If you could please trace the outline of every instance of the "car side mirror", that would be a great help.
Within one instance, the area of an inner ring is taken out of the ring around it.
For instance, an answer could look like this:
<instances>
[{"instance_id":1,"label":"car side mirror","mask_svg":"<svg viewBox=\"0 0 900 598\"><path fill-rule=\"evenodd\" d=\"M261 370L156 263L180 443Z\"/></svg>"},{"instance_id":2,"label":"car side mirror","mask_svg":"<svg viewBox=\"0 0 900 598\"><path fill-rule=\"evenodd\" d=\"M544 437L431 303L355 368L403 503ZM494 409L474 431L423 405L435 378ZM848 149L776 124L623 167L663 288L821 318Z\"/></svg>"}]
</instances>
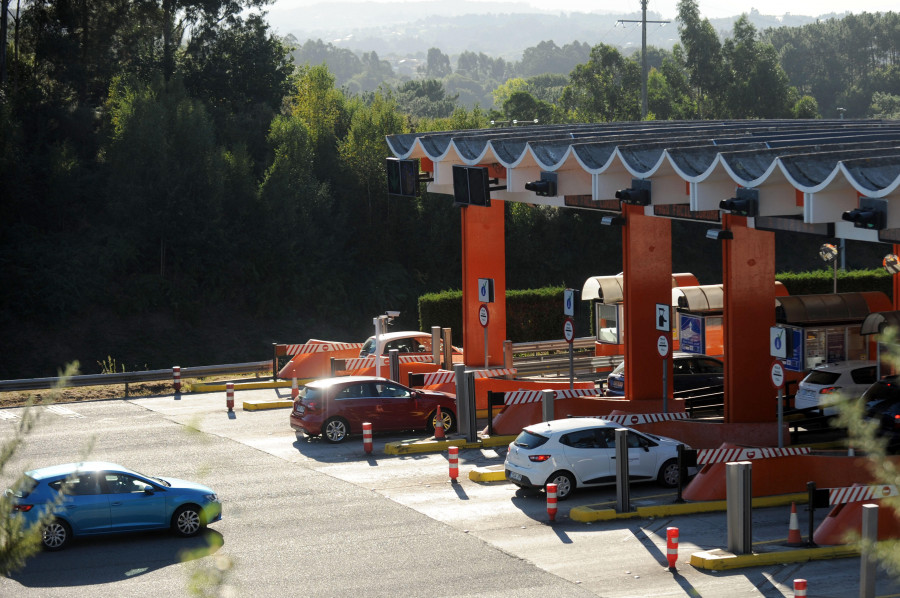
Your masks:
<instances>
[{"instance_id":1,"label":"car side mirror","mask_svg":"<svg viewBox=\"0 0 900 598\"><path fill-rule=\"evenodd\" d=\"M150 495L154 494L155 490L153 486L147 484L144 488L144 492L149 495Z\"/></svg>"}]
</instances>

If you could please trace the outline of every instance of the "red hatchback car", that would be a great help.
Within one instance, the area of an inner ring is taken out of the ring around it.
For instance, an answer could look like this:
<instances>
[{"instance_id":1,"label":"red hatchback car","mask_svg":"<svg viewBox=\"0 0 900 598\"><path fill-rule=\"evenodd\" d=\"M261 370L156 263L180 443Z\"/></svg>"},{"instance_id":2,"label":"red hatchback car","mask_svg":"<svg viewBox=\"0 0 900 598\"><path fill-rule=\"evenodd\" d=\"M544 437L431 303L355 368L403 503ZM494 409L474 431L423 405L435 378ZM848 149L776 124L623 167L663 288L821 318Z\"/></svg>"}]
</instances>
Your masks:
<instances>
[{"instance_id":1,"label":"red hatchback car","mask_svg":"<svg viewBox=\"0 0 900 598\"><path fill-rule=\"evenodd\" d=\"M386 378L366 376L348 376L323 379L310 382L303 387L294 403L290 418L290 424L299 437L302 432L309 436L321 436L328 442L335 443L342 442L350 433L357 434L362 433L362 423L370 422L376 432L424 429L432 433L435 427L437 409L440 405L445 432L451 432L455 427L456 419L455 396L444 392L411 389Z\"/></svg>"}]
</instances>

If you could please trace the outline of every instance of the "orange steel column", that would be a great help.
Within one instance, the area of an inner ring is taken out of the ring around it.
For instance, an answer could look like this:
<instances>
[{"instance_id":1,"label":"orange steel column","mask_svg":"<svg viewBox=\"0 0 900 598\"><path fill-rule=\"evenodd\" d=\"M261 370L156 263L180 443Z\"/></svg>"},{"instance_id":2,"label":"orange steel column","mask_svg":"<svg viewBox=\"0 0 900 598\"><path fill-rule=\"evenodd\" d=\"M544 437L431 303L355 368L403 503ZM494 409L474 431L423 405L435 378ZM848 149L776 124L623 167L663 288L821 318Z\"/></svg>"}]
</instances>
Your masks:
<instances>
[{"instance_id":1,"label":"orange steel column","mask_svg":"<svg viewBox=\"0 0 900 598\"><path fill-rule=\"evenodd\" d=\"M667 380L671 389L672 378L671 351L672 344L671 331L663 332L657 330L655 316L656 304L671 305L672 272L671 263L672 248L671 239L671 223L668 219L645 216L643 206L622 205L626 221L622 232L623 248L623 265L625 352L626 373L625 378L625 397L630 400L662 399L663 359L657 349L657 340L662 334L667 337L669 345Z\"/></svg>"},{"instance_id":2,"label":"orange steel column","mask_svg":"<svg viewBox=\"0 0 900 598\"><path fill-rule=\"evenodd\" d=\"M724 226L732 231L734 239L722 241L724 300L723 326L724 330L725 423L772 422L776 417L776 393L771 382L770 372L773 359L770 355L769 342L770 328L775 325L775 233L746 228L746 218L725 214L723 218Z\"/></svg>"},{"instance_id":3,"label":"orange steel column","mask_svg":"<svg viewBox=\"0 0 900 598\"><path fill-rule=\"evenodd\" d=\"M503 343L506 338L505 228L504 213L504 202L495 200L490 207L469 206L461 208L462 260L463 347L465 362L469 367L484 367L485 361L484 328L479 321L478 278L489 278L494 280L494 302L488 304L489 321L488 326L488 365L503 365Z\"/></svg>"},{"instance_id":4,"label":"orange steel column","mask_svg":"<svg viewBox=\"0 0 900 598\"><path fill-rule=\"evenodd\" d=\"M894 274L892 277L892 296L893 308L895 311L900 310L900 275ZM900 255L900 245L894 244L892 247L892 253L895 255Z\"/></svg>"}]
</instances>

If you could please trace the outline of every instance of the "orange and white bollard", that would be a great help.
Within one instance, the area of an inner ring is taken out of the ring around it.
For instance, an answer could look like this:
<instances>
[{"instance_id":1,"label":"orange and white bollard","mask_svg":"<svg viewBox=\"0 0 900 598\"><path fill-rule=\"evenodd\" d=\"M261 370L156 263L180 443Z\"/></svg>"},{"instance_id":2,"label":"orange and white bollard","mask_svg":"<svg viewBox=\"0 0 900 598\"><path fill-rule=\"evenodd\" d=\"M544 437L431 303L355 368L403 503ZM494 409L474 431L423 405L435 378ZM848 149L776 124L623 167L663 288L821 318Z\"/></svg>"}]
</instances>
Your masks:
<instances>
[{"instance_id":1,"label":"orange and white bollard","mask_svg":"<svg viewBox=\"0 0 900 598\"><path fill-rule=\"evenodd\" d=\"M234 404L234 383L229 381L226 385L226 404L228 412L233 412Z\"/></svg>"},{"instance_id":2,"label":"orange and white bollard","mask_svg":"<svg viewBox=\"0 0 900 598\"><path fill-rule=\"evenodd\" d=\"M174 388L176 393L181 393L181 370L180 366L173 366L173 378Z\"/></svg>"},{"instance_id":3,"label":"orange and white bollard","mask_svg":"<svg viewBox=\"0 0 900 598\"><path fill-rule=\"evenodd\" d=\"M557 492L558 488L557 484L550 483L546 485L547 505L547 512L550 522L554 522L557 512Z\"/></svg>"},{"instance_id":4,"label":"orange and white bollard","mask_svg":"<svg viewBox=\"0 0 900 598\"><path fill-rule=\"evenodd\" d=\"M667 527L667 553L668 569L675 569L677 564L679 535L679 528L675 527Z\"/></svg>"},{"instance_id":5,"label":"orange and white bollard","mask_svg":"<svg viewBox=\"0 0 900 598\"><path fill-rule=\"evenodd\" d=\"M435 418L434 433L434 438L437 440L441 440L445 439L444 427L443 422L443 418L440 406L438 406L436 410Z\"/></svg>"},{"instance_id":6,"label":"orange and white bollard","mask_svg":"<svg viewBox=\"0 0 900 598\"><path fill-rule=\"evenodd\" d=\"M796 509L796 504L792 501L789 523L789 530L787 546L796 547L804 546L798 520Z\"/></svg>"},{"instance_id":7,"label":"orange and white bollard","mask_svg":"<svg viewBox=\"0 0 900 598\"><path fill-rule=\"evenodd\" d=\"M796 579L793 581L794 591L794 598L805 598L807 595L807 579Z\"/></svg>"},{"instance_id":8,"label":"orange and white bollard","mask_svg":"<svg viewBox=\"0 0 900 598\"><path fill-rule=\"evenodd\" d=\"M292 380L291 394L291 398L292 400L296 400L299 395L299 392L298 385L296 377L293 377Z\"/></svg>"},{"instance_id":9,"label":"orange and white bollard","mask_svg":"<svg viewBox=\"0 0 900 598\"><path fill-rule=\"evenodd\" d=\"M452 446L448 448L449 456L449 476L451 481L455 482L458 477L458 447Z\"/></svg>"},{"instance_id":10,"label":"orange and white bollard","mask_svg":"<svg viewBox=\"0 0 900 598\"><path fill-rule=\"evenodd\" d=\"M365 454L371 454L373 449L372 430L372 424L369 422L362 423L363 439L363 446Z\"/></svg>"}]
</instances>

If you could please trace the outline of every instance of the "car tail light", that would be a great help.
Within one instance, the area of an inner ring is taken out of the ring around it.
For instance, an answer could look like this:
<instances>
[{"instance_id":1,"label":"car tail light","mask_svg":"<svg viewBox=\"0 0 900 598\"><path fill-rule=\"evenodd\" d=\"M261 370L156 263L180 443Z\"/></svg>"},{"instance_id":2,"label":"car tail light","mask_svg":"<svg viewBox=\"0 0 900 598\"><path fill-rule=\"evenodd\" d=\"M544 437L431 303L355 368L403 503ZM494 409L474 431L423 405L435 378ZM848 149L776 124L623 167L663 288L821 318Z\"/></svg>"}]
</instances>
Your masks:
<instances>
[{"instance_id":1,"label":"car tail light","mask_svg":"<svg viewBox=\"0 0 900 598\"><path fill-rule=\"evenodd\" d=\"M22 512L26 512L30 511L33 507L33 505L31 504L18 504L13 506L13 510L16 511Z\"/></svg>"},{"instance_id":2,"label":"car tail light","mask_svg":"<svg viewBox=\"0 0 900 598\"><path fill-rule=\"evenodd\" d=\"M893 418L893 427L896 429L900 429L900 414L895 414Z\"/></svg>"},{"instance_id":3,"label":"car tail light","mask_svg":"<svg viewBox=\"0 0 900 598\"><path fill-rule=\"evenodd\" d=\"M819 394L831 394L835 393L839 391L841 387L837 386L832 386L834 387L828 387L821 389L820 388Z\"/></svg>"},{"instance_id":4,"label":"car tail light","mask_svg":"<svg viewBox=\"0 0 900 598\"><path fill-rule=\"evenodd\" d=\"M533 462L542 462L546 461L550 459L550 455L529 455L529 460Z\"/></svg>"},{"instance_id":5,"label":"car tail light","mask_svg":"<svg viewBox=\"0 0 900 598\"><path fill-rule=\"evenodd\" d=\"M316 403L315 401L312 401L305 403L305 406L308 411L315 411L317 407Z\"/></svg>"}]
</instances>

